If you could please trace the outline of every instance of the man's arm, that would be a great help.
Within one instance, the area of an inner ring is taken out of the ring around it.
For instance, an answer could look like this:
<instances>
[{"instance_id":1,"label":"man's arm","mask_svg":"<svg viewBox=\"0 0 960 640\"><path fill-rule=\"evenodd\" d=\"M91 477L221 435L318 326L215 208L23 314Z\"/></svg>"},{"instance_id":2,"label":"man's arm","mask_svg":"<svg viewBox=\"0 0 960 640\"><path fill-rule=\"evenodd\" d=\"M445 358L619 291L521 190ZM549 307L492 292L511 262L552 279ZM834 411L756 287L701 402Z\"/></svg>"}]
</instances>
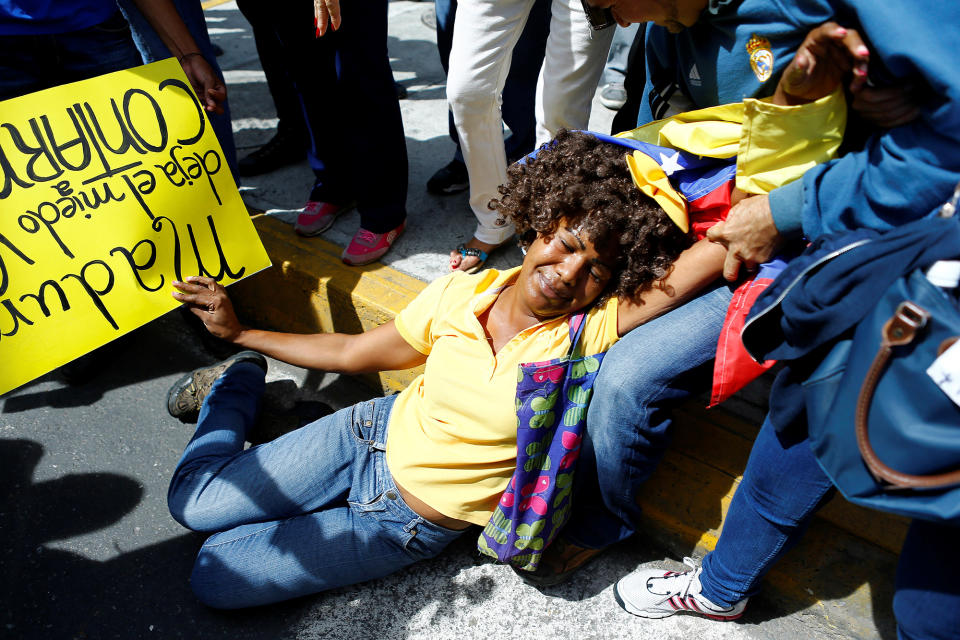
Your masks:
<instances>
[{"instance_id":1,"label":"man's arm","mask_svg":"<svg viewBox=\"0 0 960 640\"><path fill-rule=\"evenodd\" d=\"M411 368L425 362L426 356L415 349L402 338L393 321L360 334L296 334L257 330L242 325L237 318L223 286L209 277L189 277L186 282L174 282L173 298L186 304L192 313L200 318L211 334L239 346L255 350L287 363L306 368L352 374Z\"/></svg>"},{"instance_id":2,"label":"man's arm","mask_svg":"<svg viewBox=\"0 0 960 640\"><path fill-rule=\"evenodd\" d=\"M620 299L618 311L618 335L622 336L631 330L665 313L691 299L705 287L720 277L726 254L726 248L705 239L699 241L682 253L674 263L672 270L664 280L652 289L644 293L640 302Z\"/></svg>"}]
</instances>

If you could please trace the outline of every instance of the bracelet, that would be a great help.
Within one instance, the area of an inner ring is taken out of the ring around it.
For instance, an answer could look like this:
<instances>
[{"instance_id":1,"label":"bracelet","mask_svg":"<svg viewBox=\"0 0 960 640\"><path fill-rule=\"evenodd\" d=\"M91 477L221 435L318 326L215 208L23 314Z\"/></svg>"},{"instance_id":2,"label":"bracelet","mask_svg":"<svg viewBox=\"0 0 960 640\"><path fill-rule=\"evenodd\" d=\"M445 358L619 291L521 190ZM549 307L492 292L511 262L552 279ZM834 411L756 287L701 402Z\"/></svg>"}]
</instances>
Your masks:
<instances>
[{"instance_id":1,"label":"bracelet","mask_svg":"<svg viewBox=\"0 0 960 640\"><path fill-rule=\"evenodd\" d=\"M201 56L203 55L199 52L191 52L178 57L178 62L182 63L184 59L185 59L191 56Z\"/></svg>"}]
</instances>

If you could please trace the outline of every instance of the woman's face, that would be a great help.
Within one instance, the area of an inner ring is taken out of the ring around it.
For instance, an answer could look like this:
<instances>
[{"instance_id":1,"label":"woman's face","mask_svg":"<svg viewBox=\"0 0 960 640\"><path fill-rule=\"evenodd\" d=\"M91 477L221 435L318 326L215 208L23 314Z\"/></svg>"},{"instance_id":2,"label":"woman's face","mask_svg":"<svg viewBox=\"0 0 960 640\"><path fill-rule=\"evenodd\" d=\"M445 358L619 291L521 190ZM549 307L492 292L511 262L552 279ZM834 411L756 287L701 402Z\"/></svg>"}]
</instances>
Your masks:
<instances>
[{"instance_id":1,"label":"woman's face","mask_svg":"<svg viewBox=\"0 0 960 640\"><path fill-rule=\"evenodd\" d=\"M538 318L549 318L567 314L587 307L603 292L613 275L616 258L612 249L599 250L579 228L572 228L562 219L553 235L539 235L528 249L516 284L520 298L530 311Z\"/></svg>"}]
</instances>

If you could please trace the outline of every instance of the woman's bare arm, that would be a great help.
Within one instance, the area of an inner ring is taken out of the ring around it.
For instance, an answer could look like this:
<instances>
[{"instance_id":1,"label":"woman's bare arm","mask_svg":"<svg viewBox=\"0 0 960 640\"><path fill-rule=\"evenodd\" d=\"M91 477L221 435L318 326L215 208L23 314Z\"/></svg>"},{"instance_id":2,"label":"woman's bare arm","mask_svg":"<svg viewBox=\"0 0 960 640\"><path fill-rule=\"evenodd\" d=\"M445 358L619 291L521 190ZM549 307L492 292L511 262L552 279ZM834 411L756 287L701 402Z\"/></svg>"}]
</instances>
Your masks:
<instances>
[{"instance_id":1,"label":"woman's bare arm","mask_svg":"<svg viewBox=\"0 0 960 640\"><path fill-rule=\"evenodd\" d=\"M634 328L651 320L665 313L689 300L705 287L716 280L722 275L726 249L722 246L703 239L686 250L677 258L669 275L661 284L643 294L641 303L620 299L618 315L618 333L621 337Z\"/></svg>"},{"instance_id":2,"label":"woman's bare arm","mask_svg":"<svg viewBox=\"0 0 960 640\"><path fill-rule=\"evenodd\" d=\"M235 314L224 287L208 277L188 277L186 282L174 283L173 297L187 305L191 312L200 318L211 334L245 348L255 350L271 357L300 367L351 374L406 369L425 363L426 356L415 349L402 338L393 321L360 334L293 334L252 329L241 324Z\"/></svg>"}]
</instances>

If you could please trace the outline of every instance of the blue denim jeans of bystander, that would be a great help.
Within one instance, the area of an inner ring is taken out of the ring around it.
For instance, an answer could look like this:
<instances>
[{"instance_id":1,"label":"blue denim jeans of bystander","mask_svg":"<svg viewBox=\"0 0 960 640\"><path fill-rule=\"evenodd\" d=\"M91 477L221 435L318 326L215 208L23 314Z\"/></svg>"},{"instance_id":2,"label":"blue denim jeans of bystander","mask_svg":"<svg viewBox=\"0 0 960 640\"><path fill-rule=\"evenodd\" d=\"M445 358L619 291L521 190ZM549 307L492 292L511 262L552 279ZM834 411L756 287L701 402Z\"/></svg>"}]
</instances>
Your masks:
<instances>
[{"instance_id":1,"label":"blue denim jeans of bystander","mask_svg":"<svg viewBox=\"0 0 960 640\"><path fill-rule=\"evenodd\" d=\"M759 591L761 579L779 558L800 540L813 514L832 494L832 483L819 467L805 436L805 428L789 428L779 433L767 417L755 441L743 477L724 519L722 534L714 551L704 558L701 578L702 594L717 605L728 606Z\"/></svg>"},{"instance_id":2,"label":"blue denim jeans of bystander","mask_svg":"<svg viewBox=\"0 0 960 640\"><path fill-rule=\"evenodd\" d=\"M563 534L568 541L586 548L602 548L627 538L637 530L641 511L636 499L644 483L659 463L671 440L672 408L679 401L709 386L710 368L732 290L726 283L718 283L698 297L627 334L607 353L595 384L587 421L587 433L581 450L573 515Z\"/></svg>"},{"instance_id":3,"label":"blue denim jeans of bystander","mask_svg":"<svg viewBox=\"0 0 960 640\"><path fill-rule=\"evenodd\" d=\"M759 590L762 579L779 559L799 542L814 514L832 494L832 483L816 462L802 425L792 425L779 433L767 419L756 439L742 480L732 500L715 550L704 558L700 579L703 596L719 606L729 606ZM960 529L945 524L915 520L911 525L899 559L893 605L900 640L945 640L956 637L960 626L960 559L954 549Z\"/></svg>"}]
</instances>

